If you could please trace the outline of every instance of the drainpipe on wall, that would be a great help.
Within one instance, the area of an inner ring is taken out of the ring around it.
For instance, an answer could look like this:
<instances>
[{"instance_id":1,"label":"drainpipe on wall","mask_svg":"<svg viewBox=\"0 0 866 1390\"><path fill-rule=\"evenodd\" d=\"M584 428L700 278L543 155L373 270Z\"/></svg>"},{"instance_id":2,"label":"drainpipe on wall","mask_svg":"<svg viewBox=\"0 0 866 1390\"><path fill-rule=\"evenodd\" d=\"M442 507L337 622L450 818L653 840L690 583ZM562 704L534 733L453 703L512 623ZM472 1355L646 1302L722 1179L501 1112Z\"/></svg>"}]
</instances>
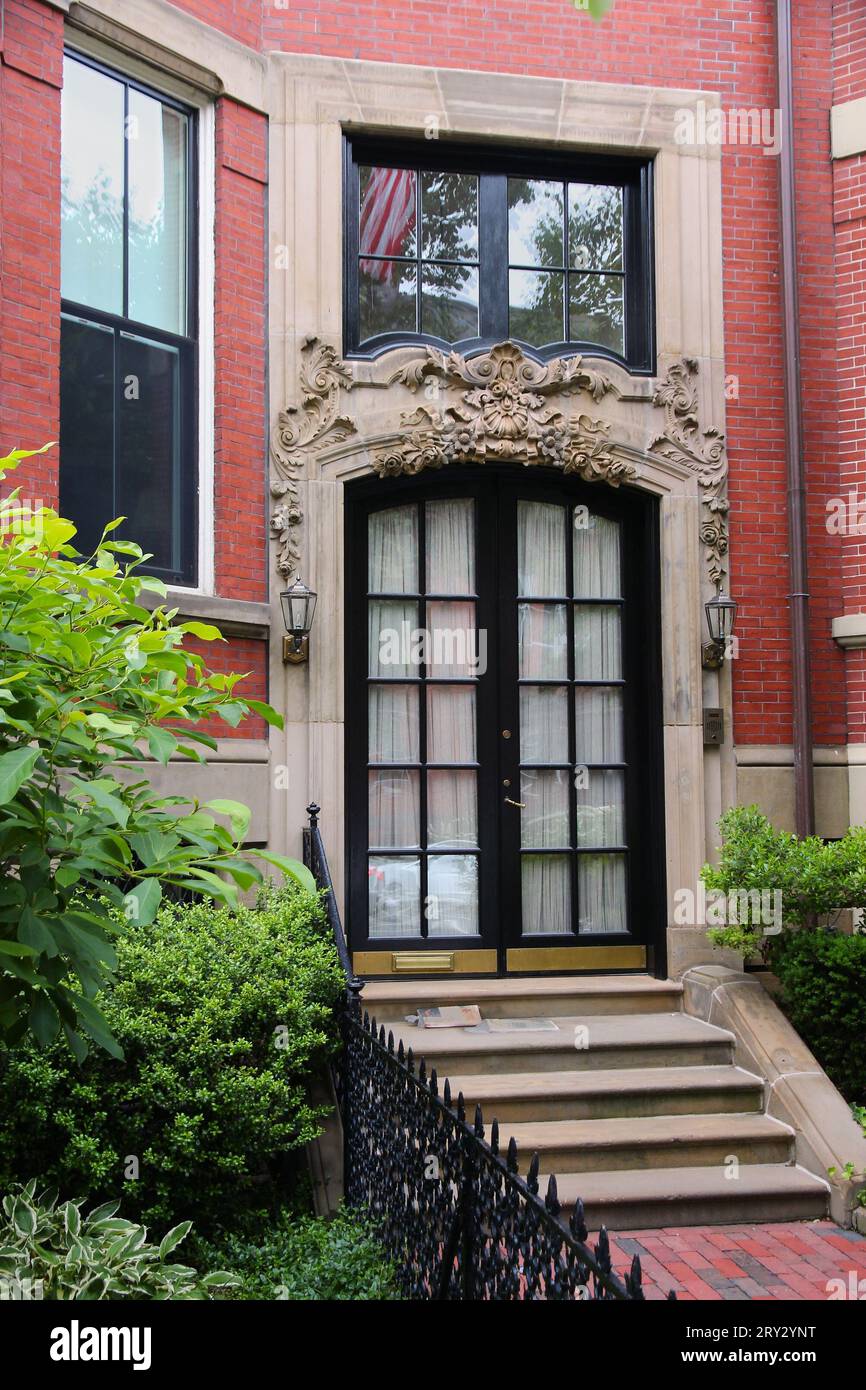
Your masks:
<instances>
[{"instance_id":1,"label":"drainpipe on wall","mask_svg":"<svg viewBox=\"0 0 866 1390\"><path fill-rule=\"evenodd\" d=\"M777 0L776 22L778 99L781 126L780 197L786 440L787 516L788 523L793 715L793 735L796 831L799 836L814 834L814 789L809 621L808 564L806 513L806 488L800 384L800 348L796 229L791 0Z\"/></svg>"}]
</instances>

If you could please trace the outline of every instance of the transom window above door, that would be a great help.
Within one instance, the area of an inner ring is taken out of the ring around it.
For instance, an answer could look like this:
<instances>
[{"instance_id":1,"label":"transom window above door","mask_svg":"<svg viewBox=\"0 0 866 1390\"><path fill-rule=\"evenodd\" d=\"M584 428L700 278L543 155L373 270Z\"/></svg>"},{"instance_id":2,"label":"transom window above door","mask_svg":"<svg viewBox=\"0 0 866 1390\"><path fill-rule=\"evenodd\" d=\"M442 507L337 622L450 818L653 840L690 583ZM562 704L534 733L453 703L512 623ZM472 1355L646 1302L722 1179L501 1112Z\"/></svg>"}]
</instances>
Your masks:
<instances>
[{"instance_id":1,"label":"transom window above door","mask_svg":"<svg viewBox=\"0 0 866 1390\"><path fill-rule=\"evenodd\" d=\"M541 153L510 155L427 142L419 144L347 140L346 183L345 336L347 355L370 357L399 344L418 342L473 350L510 337L544 357L585 351L619 360L638 373L654 371L651 210L651 166L648 161L596 156L552 159Z\"/></svg>"}]
</instances>

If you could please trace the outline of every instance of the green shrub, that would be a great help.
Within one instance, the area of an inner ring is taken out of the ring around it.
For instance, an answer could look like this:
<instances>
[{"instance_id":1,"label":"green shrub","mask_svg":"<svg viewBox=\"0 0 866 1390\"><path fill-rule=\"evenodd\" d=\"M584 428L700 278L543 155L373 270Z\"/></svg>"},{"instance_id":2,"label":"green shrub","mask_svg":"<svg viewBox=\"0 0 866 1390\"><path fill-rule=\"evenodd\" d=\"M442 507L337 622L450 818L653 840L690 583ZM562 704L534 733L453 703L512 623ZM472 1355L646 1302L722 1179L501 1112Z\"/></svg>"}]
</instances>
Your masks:
<instances>
[{"instance_id":1,"label":"green shrub","mask_svg":"<svg viewBox=\"0 0 866 1390\"><path fill-rule=\"evenodd\" d=\"M0 500L0 1039L13 1046L29 1031L44 1046L61 1034L80 1059L92 1041L119 1057L120 1051L92 998L116 962L114 938L127 920L150 923L167 886L230 904L264 875L249 854L275 865L311 891L315 885L303 864L243 847L251 812L236 802L217 800L202 806L180 796L157 796L140 770L141 747L165 765L173 753L203 762L202 747L216 748L215 740L196 726L217 716L233 728L252 711L281 727L282 719L268 704L238 696L239 675L209 672L201 656L183 646L189 635L205 642L222 641L218 628L197 622L175 623L177 610L144 607L143 591L165 597L163 581L137 573L146 556L133 542L114 538L119 521L109 522L93 555L78 555L75 525L13 493ZM19 450L0 460L0 481L30 454Z\"/></svg>"},{"instance_id":2,"label":"green shrub","mask_svg":"<svg viewBox=\"0 0 866 1390\"><path fill-rule=\"evenodd\" d=\"M81 1201L68 1201L59 1206L56 1191L37 1194L35 1179L4 1197L2 1207L5 1220L0 1221L0 1286L3 1296L67 1300L139 1299L176 1300L212 1297L215 1290L234 1288L239 1282L236 1275L220 1270L201 1277L194 1268L167 1262L170 1254L189 1234L191 1223L185 1222L168 1231L158 1247L147 1242L147 1228L116 1216L119 1203L112 1202L83 1215Z\"/></svg>"},{"instance_id":3,"label":"green shrub","mask_svg":"<svg viewBox=\"0 0 866 1390\"><path fill-rule=\"evenodd\" d=\"M308 1101L308 1077L331 1054L336 1041L331 1012L344 982L317 896L289 886L264 892L256 908L233 911L208 905L164 905L153 925L134 925L118 941L118 972L100 1000L110 1027L124 1047L123 1062L95 1052L79 1067L60 1042L43 1051L27 1043L0 1057L0 1190L35 1170L48 1182L98 1198L118 1198L143 1221L163 1226L188 1216L211 1230L248 1208L268 1208L280 1192L284 1155L317 1135L324 1112Z\"/></svg>"},{"instance_id":4,"label":"green shrub","mask_svg":"<svg viewBox=\"0 0 866 1390\"><path fill-rule=\"evenodd\" d=\"M240 1276L240 1285L231 1291L231 1297L249 1300L394 1300L400 1298L393 1267L368 1225L357 1215L344 1209L331 1220L283 1212L255 1237L231 1235L215 1245L197 1240L194 1257L206 1266L225 1263Z\"/></svg>"},{"instance_id":5,"label":"green shrub","mask_svg":"<svg viewBox=\"0 0 866 1390\"><path fill-rule=\"evenodd\" d=\"M783 987L782 1003L785 1013L847 1100L856 1105L866 1104L866 935L849 936L827 930L787 932L772 941L769 960Z\"/></svg>"}]
</instances>

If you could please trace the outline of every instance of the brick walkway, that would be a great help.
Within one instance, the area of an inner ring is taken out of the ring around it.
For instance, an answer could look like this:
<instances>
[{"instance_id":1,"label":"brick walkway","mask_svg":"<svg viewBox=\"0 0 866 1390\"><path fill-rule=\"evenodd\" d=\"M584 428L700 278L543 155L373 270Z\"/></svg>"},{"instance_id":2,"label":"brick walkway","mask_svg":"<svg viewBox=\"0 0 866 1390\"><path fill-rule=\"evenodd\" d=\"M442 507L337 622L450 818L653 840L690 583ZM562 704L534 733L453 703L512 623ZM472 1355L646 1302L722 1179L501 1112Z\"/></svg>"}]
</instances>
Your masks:
<instances>
[{"instance_id":1,"label":"brick walkway","mask_svg":"<svg viewBox=\"0 0 866 1390\"><path fill-rule=\"evenodd\" d=\"M793 1222L756 1225L671 1228L659 1230L610 1233L611 1258L618 1274L628 1269L633 1253L640 1256L647 1299L663 1299L672 1287L680 1300L828 1300L828 1280L843 1279L846 1298L866 1296L866 1239L852 1231L844 1231L830 1221L804 1223Z\"/></svg>"}]
</instances>

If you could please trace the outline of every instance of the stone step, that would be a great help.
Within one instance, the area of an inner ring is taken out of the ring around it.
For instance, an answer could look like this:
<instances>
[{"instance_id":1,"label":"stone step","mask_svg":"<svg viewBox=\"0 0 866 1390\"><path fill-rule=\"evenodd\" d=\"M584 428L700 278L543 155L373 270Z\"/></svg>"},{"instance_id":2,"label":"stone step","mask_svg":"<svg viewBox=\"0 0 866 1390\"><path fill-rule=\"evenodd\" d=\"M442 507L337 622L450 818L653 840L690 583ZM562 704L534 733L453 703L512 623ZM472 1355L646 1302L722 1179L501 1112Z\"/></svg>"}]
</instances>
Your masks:
<instances>
[{"instance_id":1,"label":"stone step","mask_svg":"<svg viewBox=\"0 0 866 1390\"><path fill-rule=\"evenodd\" d=\"M702 1114L754 1113L762 1111L764 1084L760 1077L731 1065L582 1071L515 1072L496 1075L462 1072L453 1068L449 1074L453 1097L462 1091L470 1116L480 1103L487 1125L495 1118L502 1122L557 1121L664 1115L692 1116Z\"/></svg>"},{"instance_id":2,"label":"stone step","mask_svg":"<svg viewBox=\"0 0 866 1390\"><path fill-rule=\"evenodd\" d=\"M505 1148L513 1136L523 1165L537 1151L542 1170L557 1174L603 1172L696 1166L721 1168L732 1155L742 1164L787 1163L793 1156L793 1129L761 1113L725 1114L666 1115L592 1120L573 1120L514 1123L507 1122L500 1127L500 1147Z\"/></svg>"},{"instance_id":3,"label":"stone step","mask_svg":"<svg viewBox=\"0 0 866 1390\"><path fill-rule=\"evenodd\" d=\"M594 1234L603 1224L609 1230L637 1230L694 1225L822 1219L827 1216L828 1183L798 1167L778 1164L741 1165L737 1179L727 1178L721 1167L686 1167L557 1175L557 1192L565 1217L579 1199L583 1200L587 1227ZM541 1195L547 1192L548 1177L544 1173L538 1181Z\"/></svg>"},{"instance_id":4,"label":"stone step","mask_svg":"<svg viewBox=\"0 0 866 1390\"><path fill-rule=\"evenodd\" d=\"M417 980L401 979L364 983L362 1006L381 1023L403 1019L420 1007L477 1004L483 1017L530 1017L568 1015L628 1014L679 1011L683 986L679 982L658 980L646 975L629 976L553 977L486 979Z\"/></svg>"},{"instance_id":5,"label":"stone step","mask_svg":"<svg viewBox=\"0 0 866 1390\"><path fill-rule=\"evenodd\" d=\"M426 1029L394 1020L388 1027L398 1038L443 1079L454 1072L497 1073L556 1071L597 1071L621 1068L718 1065L732 1061L734 1038L732 1033L683 1014L666 1014L558 1016L556 1030L524 1033L475 1033L462 1028Z\"/></svg>"}]
</instances>

